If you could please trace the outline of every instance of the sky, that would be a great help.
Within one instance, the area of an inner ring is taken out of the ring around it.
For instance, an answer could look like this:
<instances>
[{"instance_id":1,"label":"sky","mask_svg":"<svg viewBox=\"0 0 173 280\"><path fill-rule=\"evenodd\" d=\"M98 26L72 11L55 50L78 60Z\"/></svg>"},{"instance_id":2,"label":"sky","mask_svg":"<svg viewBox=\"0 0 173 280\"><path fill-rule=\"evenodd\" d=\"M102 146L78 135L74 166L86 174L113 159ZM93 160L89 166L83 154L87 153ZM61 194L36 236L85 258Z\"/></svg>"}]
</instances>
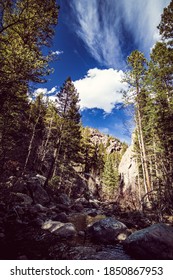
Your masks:
<instances>
[{"instance_id":1,"label":"sky","mask_svg":"<svg viewBox=\"0 0 173 280\"><path fill-rule=\"evenodd\" d=\"M99 129L100 131L118 138L130 144L131 140L131 134L134 129L133 114L132 108L122 106L124 101L122 91L126 89L126 85L122 83L122 78L125 71L127 71L127 58L133 50L138 50L144 53L145 57L149 60L150 52L156 41L160 39L157 27L160 21L163 9L169 5L170 0L67 0L56 0L60 7L59 18L52 44L51 51L57 55L58 59L50 65L54 68L54 72L49 76L46 84L39 86L36 92L43 92L53 98L68 77L70 76L79 94L82 120L83 125Z\"/></svg>"}]
</instances>

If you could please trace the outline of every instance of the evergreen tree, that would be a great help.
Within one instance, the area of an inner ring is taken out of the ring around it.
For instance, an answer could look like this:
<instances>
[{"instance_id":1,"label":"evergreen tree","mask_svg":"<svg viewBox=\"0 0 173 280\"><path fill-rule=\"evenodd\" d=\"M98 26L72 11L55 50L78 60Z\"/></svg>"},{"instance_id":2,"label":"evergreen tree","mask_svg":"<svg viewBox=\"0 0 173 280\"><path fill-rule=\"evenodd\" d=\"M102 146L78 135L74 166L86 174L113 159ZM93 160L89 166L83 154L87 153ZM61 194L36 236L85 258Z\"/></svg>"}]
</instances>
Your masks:
<instances>
[{"instance_id":1,"label":"evergreen tree","mask_svg":"<svg viewBox=\"0 0 173 280\"><path fill-rule=\"evenodd\" d=\"M31 140L29 132L34 133L27 123L29 111L28 98L29 87L31 82L42 82L45 80L42 78L50 72L48 64L52 57L43 55L43 46L48 46L53 35L55 26L57 22L58 8L55 0L40 0L36 1L32 0L19 0L15 1L11 0L0 0L0 97L1 101L0 112L0 135L3 135L0 140L0 163L2 167L5 161L9 159L17 158L17 150L21 151L20 156L23 148L23 156L19 157L21 162L24 163L26 156L30 153L27 148ZM31 128L36 121L31 121ZM27 146L24 147L24 142ZM33 142L31 146L33 147Z\"/></svg>"},{"instance_id":2,"label":"evergreen tree","mask_svg":"<svg viewBox=\"0 0 173 280\"><path fill-rule=\"evenodd\" d=\"M163 40L165 41L168 46L172 47L173 45L173 0L171 0L170 4L165 8L164 9L163 13L161 17L161 21L158 27Z\"/></svg>"},{"instance_id":3,"label":"evergreen tree","mask_svg":"<svg viewBox=\"0 0 173 280\"><path fill-rule=\"evenodd\" d=\"M16 1L8 0L0 1L0 12L1 16L0 33L0 88L1 105L2 107L7 95L15 95L19 87L26 94L29 82L42 82L44 81L43 77L49 73L48 64L50 57L48 56L44 56L42 50L42 46L46 45L47 46L54 32L54 27L57 22L58 9L54 0L37 0L39 1L31 0L20 0Z\"/></svg>"},{"instance_id":4,"label":"evergreen tree","mask_svg":"<svg viewBox=\"0 0 173 280\"><path fill-rule=\"evenodd\" d=\"M163 196L166 196L168 202L172 196L171 192L173 181L173 125L172 121L173 117L173 108L172 81L173 59L173 51L167 47L165 43L158 42L153 49L151 55L151 60L149 64L148 75L149 83L150 81L151 100L152 108L150 105L150 116L149 121L150 133L150 137L153 138L153 149L154 151L156 175L159 189L164 186L165 190Z\"/></svg>"},{"instance_id":5,"label":"evergreen tree","mask_svg":"<svg viewBox=\"0 0 173 280\"><path fill-rule=\"evenodd\" d=\"M18 91L18 95L15 98L10 96L9 95L4 104L3 108L1 108L0 119L0 172L1 176L5 170L5 163L10 160L17 161L23 164L27 153L26 149L29 139L29 133L30 131L27 125L29 113L29 107L27 98L23 94L23 92Z\"/></svg>"},{"instance_id":6,"label":"evergreen tree","mask_svg":"<svg viewBox=\"0 0 173 280\"><path fill-rule=\"evenodd\" d=\"M118 188L119 175L118 172L118 166L120 161L119 158L120 155L117 154L117 152L115 152L105 156L105 161L104 168L102 176L102 180L104 185L103 190L107 197L112 198L115 196L115 193Z\"/></svg>"},{"instance_id":7,"label":"evergreen tree","mask_svg":"<svg viewBox=\"0 0 173 280\"><path fill-rule=\"evenodd\" d=\"M146 95L145 86L146 64L146 60L143 54L137 50L132 52L130 56L128 58L128 63L131 68L126 78L126 82L129 83L130 87L130 91L132 92L134 97L133 100L135 107L135 116L137 131L138 140L139 144L140 158L142 168L145 191L150 193L151 189L151 186L149 170L149 164L147 156L147 152L145 134L144 132L145 128L143 115L144 117L144 108L146 105Z\"/></svg>"},{"instance_id":8,"label":"evergreen tree","mask_svg":"<svg viewBox=\"0 0 173 280\"><path fill-rule=\"evenodd\" d=\"M61 185L64 174L67 170L68 173L68 166L80 162L80 149L81 133L81 129L79 107L79 97L77 92L71 80L71 78L67 78L63 86L57 96L57 110L59 117L59 132L55 144L54 148L52 161L50 166L45 185L47 185L49 178L59 175L59 185Z\"/></svg>"}]
</instances>

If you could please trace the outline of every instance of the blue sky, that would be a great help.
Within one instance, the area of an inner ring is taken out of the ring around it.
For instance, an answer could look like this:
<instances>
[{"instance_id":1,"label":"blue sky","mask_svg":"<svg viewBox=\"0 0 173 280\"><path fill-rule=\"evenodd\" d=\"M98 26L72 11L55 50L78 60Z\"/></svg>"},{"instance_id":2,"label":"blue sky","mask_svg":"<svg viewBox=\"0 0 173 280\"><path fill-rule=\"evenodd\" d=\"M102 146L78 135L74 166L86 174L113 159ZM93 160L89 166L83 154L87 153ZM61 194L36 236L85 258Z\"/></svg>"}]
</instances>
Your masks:
<instances>
[{"instance_id":1,"label":"blue sky","mask_svg":"<svg viewBox=\"0 0 173 280\"><path fill-rule=\"evenodd\" d=\"M157 27L164 7L168 6L171 0L68 0L56 0L60 7L59 20L51 48L51 51L56 52L59 59L50 65L54 68L54 73L48 77L48 82L38 88L37 92L41 91L52 95L56 94L68 76L72 78L75 86L79 92L82 118L82 122L84 126L89 126L100 129L103 132L115 136L121 140L130 143L130 135L133 129L133 112L128 108L124 108L120 105L123 101L121 90L125 89L125 85L121 83L122 76L127 69L126 61L127 57L133 50L137 49L143 52L148 59L152 47L159 38Z\"/></svg>"}]
</instances>

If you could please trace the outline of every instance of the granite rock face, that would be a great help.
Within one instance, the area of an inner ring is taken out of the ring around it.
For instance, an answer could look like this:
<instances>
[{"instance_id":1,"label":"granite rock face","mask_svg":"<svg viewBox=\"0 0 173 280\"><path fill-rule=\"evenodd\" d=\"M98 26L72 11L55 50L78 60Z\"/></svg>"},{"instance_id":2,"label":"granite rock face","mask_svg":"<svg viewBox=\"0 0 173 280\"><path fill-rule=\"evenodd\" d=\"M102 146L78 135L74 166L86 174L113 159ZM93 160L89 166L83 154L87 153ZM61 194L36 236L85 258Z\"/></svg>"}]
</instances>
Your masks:
<instances>
[{"instance_id":1,"label":"granite rock face","mask_svg":"<svg viewBox=\"0 0 173 280\"><path fill-rule=\"evenodd\" d=\"M107 135L102 133L96 129L90 128L90 139L92 143L97 144L103 144L104 148L105 147L108 154L112 153L114 151L120 151L122 149L122 145L120 141L120 140L117 139L113 137L111 137Z\"/></svg>"},{"instance_id":2,"label":"granite rock face","mask_svg":"<svg viewBox=\"0 0 173 280\"><path fill-rule=\"evenodd\" d=\"M134 190L136 185L138 170L136 161L134 156L133 147L134 149L133 145L132 145L128 147L126 151L122 157L121 161L119 165L119 173L121 177L121 182L123 189L123 191L125 191L130 188L130 189Z\"/></svg>"}]
</instances>

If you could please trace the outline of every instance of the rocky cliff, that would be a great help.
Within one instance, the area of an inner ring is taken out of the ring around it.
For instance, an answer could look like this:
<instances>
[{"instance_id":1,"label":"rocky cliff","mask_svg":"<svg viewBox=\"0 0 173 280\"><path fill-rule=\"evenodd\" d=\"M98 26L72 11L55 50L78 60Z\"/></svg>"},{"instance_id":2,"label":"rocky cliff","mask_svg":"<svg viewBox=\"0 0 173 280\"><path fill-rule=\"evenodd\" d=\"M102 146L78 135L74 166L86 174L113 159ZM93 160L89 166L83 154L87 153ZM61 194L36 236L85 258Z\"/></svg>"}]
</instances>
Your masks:
<instances>
[{"instance_id":1,"label":"rocky cliff","mask_svg":"<svg viewBox=\"0 0 173 280\"><path fill-rule=\"evenodd\" d=\"M122 145L121 141L116 138L112 136L110 136L100 132L99 130L92 128L87 128L89 129L90 137L90 141L96 145L103 144L104 148L106 149L106 153L110 154L111 153L114 151L121 151L122 147Z\"/></svg>"},{"instance_id":2,"label":"rocky cliff","mask_svg":"<svg viewBox=\"0 0 173 280\"><path fill-rule=\"evenodd\" d=\"M132 145L129 146L122 157L118 170L120 175L121 181L121 186L123 189L123 191L126 191L128 189L134 190L136 185L137 179L138 170L134 152L134 146L132 141Z\"/></svg>"},{"instance_id":3,"label":"rocky cliff","mask_svg":"<svg viewBox=\"0 0 173 280\"><path fill-rule=\"evenodd\" d=\"M118 139L114 137L100 132L99 130L86 127L83 132L85 140L86 138L88 143L89 143L91 151L89 153L89 147L87 150L87 156L92 154L92 160L90 160L88 156L88 162L90 162L89 171L84 175L87 176L87 182L89 190L93 196L98 198L105 199L109 199L108 196L114 198L116 195L119 186L118 179L119 181L118 172L118 166L123 153L126 150L127 146L125 143L123 143Z\"/></svg>"}]
</instances>

